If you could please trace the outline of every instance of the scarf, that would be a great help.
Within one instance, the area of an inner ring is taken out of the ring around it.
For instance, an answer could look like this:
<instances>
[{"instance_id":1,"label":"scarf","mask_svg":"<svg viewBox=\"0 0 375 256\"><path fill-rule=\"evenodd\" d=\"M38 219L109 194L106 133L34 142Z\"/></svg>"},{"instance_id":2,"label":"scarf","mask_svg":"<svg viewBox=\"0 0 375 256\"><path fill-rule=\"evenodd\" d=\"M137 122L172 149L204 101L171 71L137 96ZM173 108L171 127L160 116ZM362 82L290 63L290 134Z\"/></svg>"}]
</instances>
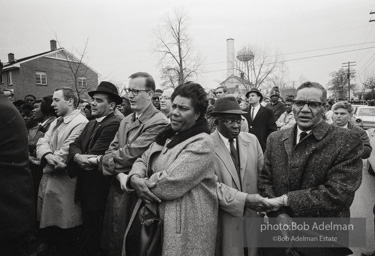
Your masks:
<instances>
[{"instance_id":1,"label":"scarf","mask_svg":"<svg viewBox=\"0 0 375 256\"><path fill-rule=\"evenodd\" d=\"M178 133L177 133L172 129L170 124L157 136L155 140L157 144L163 146L168 138L172 140L165 146L169 149L170 149L182 142L194 136L203 132L209 134L210 132L206 118L201 118L189 129L185 131Z\"/></svg>"}]
</instances>

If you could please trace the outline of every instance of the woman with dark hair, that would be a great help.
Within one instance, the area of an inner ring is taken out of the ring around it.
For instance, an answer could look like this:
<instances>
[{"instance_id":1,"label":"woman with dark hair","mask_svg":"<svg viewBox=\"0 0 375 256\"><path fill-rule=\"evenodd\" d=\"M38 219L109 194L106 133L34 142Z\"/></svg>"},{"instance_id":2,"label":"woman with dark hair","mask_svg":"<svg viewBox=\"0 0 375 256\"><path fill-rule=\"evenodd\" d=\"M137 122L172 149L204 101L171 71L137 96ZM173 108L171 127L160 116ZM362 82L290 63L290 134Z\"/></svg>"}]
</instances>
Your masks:
<instances>
[{"instance_id":1,"label":"woman with dark hair","mask_svg":"<svg viewBox=\"0 0 375 256\"><path fill-rule=\"evenodd\" d=\"M209 135L208 125L205 116L208 104L206 93L200 85L195 83L186 83L177 87L171 97L172 101L171 124L161 133L157 136L156 140L144 154L134 163L127 182L127 190L136 192L140 199L149 204L157 205L163 224L163 234L162 255L215 255L215 248L218 206L216 191L216 182L213 167L213 143ZM131 248L127 249L126 241L124 247L127 256L131 256ZM128 228L132 226L131 222Z\"/></svg>"},{"instance_id":2,"label":"woman with dark hair","mask_svg":"<svg viewBox=\"0 0 375 256\"><path fill-rule=\"evenodd\" d=\"M47 96L42 98L42 100L39 100L35 102L33 112L32 110L33 118L35 121L39 122L39 125L35 128L35 132L34 130L30 130L29 133L29 147L30 155L35 157L35 152L36 144L39 139L40 138L44 136L44 134L48 129L51 123L55 120L56 116L56 114L54 110L51 106L52 102L52 96Z\"/></svg>"}]
</instances>

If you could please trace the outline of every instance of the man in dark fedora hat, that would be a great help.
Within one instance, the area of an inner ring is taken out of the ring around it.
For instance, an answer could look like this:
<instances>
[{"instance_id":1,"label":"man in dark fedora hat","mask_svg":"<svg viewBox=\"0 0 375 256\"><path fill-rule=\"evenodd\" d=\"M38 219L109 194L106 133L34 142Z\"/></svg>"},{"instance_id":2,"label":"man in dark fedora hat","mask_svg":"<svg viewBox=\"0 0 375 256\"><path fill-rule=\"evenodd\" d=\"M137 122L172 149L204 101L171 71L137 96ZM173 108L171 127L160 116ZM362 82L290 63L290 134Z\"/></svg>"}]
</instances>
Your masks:
<instances>
[{"instance_id":1,"label":"man in dark fedora hat","mask_svg":"<svg viewBox=\"0 0 375 256\"><path fill-rule=\"evenodd\" d=\"M257 211L265 211L273 207L262 197L258 194L257 185L257 175L261 170L263 166L263 152L257 138L252 134L240 131L241 121L241 115L247 113L240 109L239 105L234 97L226 97L217 100L215 103L215 109L211 114L216 119L217 129L211 135L215 144L214 150L216 155L215 162L215 169L218 179L217 192L220 204L219 219L220 220L218 233L217 250L218 254L223 256L256 255L256 248L251 248L247 249L232 246L232 226L234 217L257 217ZM257 239L258 235L255 228L246 230L246 235L252 239Z\"/></svg>"},{"instance_id":2,"label":"man in dark fedora hat","mask_svg":"<svg viewBox=\"0 0 375 256\"><path fill-rule=\"evenodd\" d=\"M110 182L109 178L98 171L98 166L89 162L89 158L94 158L98 155L103 155L108 148L116 133L119 127L120 121L114 114L117 105L122 103L122 99L119 95L116 86L109 82L104 81L99 84L97 89L88 93L92 97L91 107L93 119L86 126L79 137L70 145L68 160L68 174L72 177L77 177L77 183L75 197L75 203L81 203L82 209L83 228L82 241L79 251L79 255L99 255L103 221L105 208Z\"/></svg>"},{"instance_id":3,"label":"man in dark fedora hat","mask_svg":"<svg viewBox=\"0 0 375 256\"><path fill-rule=\"evenodd\" d=\"M260 103L262 101L263 97L260 91L256 88L252 88L249 92L246 93L246 97L248 98L250 106L248 112L245 116L247 119L249 127L249 132L253 134L257 137L262 148L264 153L266 146L266 142L269 134L277 130L277 128L272 110L262 106Z\"/></svg>"}]
</instances>

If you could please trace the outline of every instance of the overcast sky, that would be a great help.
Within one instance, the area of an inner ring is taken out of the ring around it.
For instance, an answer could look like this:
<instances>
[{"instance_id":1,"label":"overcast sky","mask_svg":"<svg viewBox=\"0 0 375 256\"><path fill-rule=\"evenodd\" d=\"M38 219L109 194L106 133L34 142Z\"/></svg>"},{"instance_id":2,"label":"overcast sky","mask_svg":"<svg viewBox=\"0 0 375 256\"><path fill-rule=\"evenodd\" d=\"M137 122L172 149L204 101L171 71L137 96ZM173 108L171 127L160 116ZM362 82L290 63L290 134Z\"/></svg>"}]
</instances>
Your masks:
<instances>
[{"instance_id":1,"label":"overcast sky","mask_svg":"<svg viewBox=\"0 0 375 256\"><path fill-rule=\"evenodd\" d=\"M370 18L375 19L375 15L369 15L370 11L375 11L375 0L257 0L228 0L224 1L212 0L165 0L161 1L151 0L126 1L122 0L65 0L61 1L49 0L0 0L1 11L0 38L0 60L7 62L7 54L13 52L18 59L49 50L49 39L57 39L60 45L70 51L82 51L88 39L88 50L85 62L102 75L99 80L109 80L119 84L128 85L128 75L138 71L145 71L154 76L157 84L161 83L157 56L152 52L153 32L165 14L170 13L176 8L185 10L189 17L189 32L194 40L194 44L204 60L204 69L197 80L205 87L215 87L226 78L226 38L235 38L235 52L248 44L266 47L272 51L278 51L286 61L289 70L288 81L298 84L303 78L326 85L329 79L329 74L341 68L343 62L356 61L357 83L361 82L365 75L373 74L375 69L375 22L369 22Z\"/></svg>"}]
</instances>

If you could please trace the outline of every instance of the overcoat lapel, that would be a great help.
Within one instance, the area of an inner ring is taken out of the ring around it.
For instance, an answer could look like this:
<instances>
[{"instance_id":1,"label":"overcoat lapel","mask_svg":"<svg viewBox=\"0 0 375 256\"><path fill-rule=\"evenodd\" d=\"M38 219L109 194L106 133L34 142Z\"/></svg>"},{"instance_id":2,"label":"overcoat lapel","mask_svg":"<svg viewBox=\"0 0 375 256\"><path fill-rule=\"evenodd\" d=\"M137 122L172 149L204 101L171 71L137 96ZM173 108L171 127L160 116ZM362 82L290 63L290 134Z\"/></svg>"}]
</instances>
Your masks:
<instances>
[{"instance_id":1,"label":"overcoat lapel","mask_svg":"<svg viewBox=\"0 0 375 256\"><path fill-rule=\"evenodd\" d=\"M241 180L241 184L244 184L244 179L246 164L248 161L248 150L250 142L248 141L246 141L240 138L241 136L241 132L237 139L238 143L240 159L240 168Z\"/></svg>"},{"instance_id":2,"label":"overcoat lapel","mask_svg":"<svg viewBox=\"0 0 375 256\"><path fill-rule=\"evenodd\" d=\"M230 155L224 143L219 135L217 130L213 133L215 144L216 149L215 151L218 156L222 161L225 165L226 169L232 177L238 190L241 190L241 185L240 180L237 173L236 168Z\"/></svg>"},{"instance_id":3,"label":"overcoat lapel","mask_svg":"<svg viewBox=\"0 0 375 256\"><path fill-rule=\"evenodd\" d=\"M264 112L264 107L260 106L260 107L257 114L256 115L253 121L254 124L260 117Z\"/></svg>"}]
</instances>

